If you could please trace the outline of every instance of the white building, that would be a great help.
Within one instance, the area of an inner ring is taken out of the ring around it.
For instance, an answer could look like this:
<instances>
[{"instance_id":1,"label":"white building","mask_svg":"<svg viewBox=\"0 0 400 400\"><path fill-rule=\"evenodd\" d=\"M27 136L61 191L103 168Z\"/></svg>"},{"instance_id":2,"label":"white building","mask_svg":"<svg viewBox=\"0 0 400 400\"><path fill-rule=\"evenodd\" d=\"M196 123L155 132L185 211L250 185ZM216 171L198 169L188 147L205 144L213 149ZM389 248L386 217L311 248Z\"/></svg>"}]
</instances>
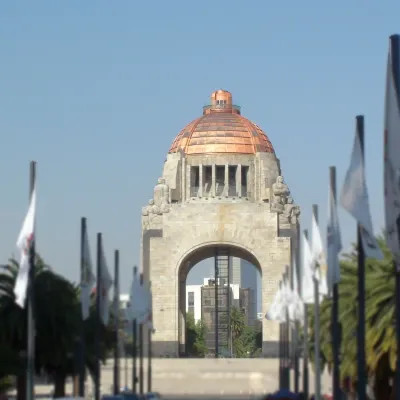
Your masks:
<instances>
[{"instance_id":1,"label":"white building","mask_svg":"<svg viewBox=\"0 0 400 400\"><path fill-rule=\"evenodd\" d=\"M204 278L203 285L186 285L186 311L194 314L195 323L201 319L201 289L203 286L207 286L210 280L214 280L214 278ZM233 306L238 306L239 298L239 285L235 284L231 284L231 287L233 295L233 299L234 303Z\"/></svg>"}]
</instances>

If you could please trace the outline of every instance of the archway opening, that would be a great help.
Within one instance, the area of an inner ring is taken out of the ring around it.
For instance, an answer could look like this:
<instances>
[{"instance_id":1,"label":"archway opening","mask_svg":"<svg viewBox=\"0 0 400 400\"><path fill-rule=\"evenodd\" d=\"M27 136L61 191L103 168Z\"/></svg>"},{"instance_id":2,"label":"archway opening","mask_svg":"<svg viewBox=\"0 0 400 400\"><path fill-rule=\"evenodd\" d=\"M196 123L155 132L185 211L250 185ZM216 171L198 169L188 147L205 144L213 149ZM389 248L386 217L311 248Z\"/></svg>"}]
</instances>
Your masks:
<instances>
[{"instance_id":1,"label":"archway opening","mask_svg":"<svg viewBox=\"0 0 400 400\"><path fill-rule=\"evenodd\" d=\"M254 255L240 247L223 245L202 246L189 254L182 262L179 269L179 313L178 317L179 325L179 352L181 357L192 357L241 358L258 357L262 351L262 323L261 304L262 290L261 267Z\"/></svg>"}]
</instances>

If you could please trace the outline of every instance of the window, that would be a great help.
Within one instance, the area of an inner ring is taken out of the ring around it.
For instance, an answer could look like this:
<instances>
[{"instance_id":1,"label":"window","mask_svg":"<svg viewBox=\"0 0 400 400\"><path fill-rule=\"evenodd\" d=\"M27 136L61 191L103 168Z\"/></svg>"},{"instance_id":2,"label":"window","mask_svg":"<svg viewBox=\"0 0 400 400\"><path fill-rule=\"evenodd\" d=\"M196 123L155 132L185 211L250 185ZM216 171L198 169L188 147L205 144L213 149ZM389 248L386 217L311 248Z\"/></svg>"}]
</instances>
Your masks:
<instances>
[{"instance_id":1,"label":"window","mask_svg":"<svg viewBox=\"0 0 400 400\"><path fill-rule=\"evenodd\" d=\"M225 166L218 166L217 164L216 169L216 195L219 196L223 195L225 184Z\"/></svg>"},{"instance_id":2,"label":"window","mask_svg":"<svg viewBox=\"0 0 400 400\"><path fill-rule=\"evenodd\" d=\"M248 179L249 167L247 166L242 166L241 169L241 195L244 197L248 197Z\"/></svg>"},{"instance_id":3,"label":"window","mask_svg":"<svg viewBox=\"0 0 400 400\"><path fill-rule=\"evenodd\" d=\"M193 307L194 305L194 292L188 292L188 305L189 307Z\"/></svg>"},{"instance_id":4,"label":"window","mask_svg":"<svg viewBox=\"0 0 400 400\"><path fill-rule=\"evenodd\" d=\"M192 197L196 197L198 194L199 187L200 181L200 173L199 166L192 166L190 170L191 177L190 178L190 196Z\"/></svg>"},{"instance_id":5,"label":"window","mask_svg":"<svg viewBox=\"0 0 400 400\"><path fill-rule=\"evenodd\" d=\"M231 166L231 164L228 168L228 186L229 184L228 196L236 196L237 194L236 182L237 166Z\"/></svg>"},{"instance_id":6,"label":"window","mask_svg":"<svg viewBox=\"0 0 400 400\"><path fill-rule=\"evenodd\" d=\"M204 166L203 169L203 196L209 194L211 190L212 184L212 167L210 166Z\"/></svg>"}]
</instances>

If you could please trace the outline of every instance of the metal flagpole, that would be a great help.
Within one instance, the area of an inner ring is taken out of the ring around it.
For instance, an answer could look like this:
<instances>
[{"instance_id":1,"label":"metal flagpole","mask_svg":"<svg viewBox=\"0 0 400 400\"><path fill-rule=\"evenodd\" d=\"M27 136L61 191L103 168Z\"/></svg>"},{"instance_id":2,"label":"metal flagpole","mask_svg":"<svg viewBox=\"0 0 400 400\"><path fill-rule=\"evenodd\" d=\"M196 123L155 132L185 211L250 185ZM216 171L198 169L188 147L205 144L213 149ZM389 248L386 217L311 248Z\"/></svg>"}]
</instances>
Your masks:
<instances>
[{"instance_id":1,"label":"metal flagpole","mask_svg":"<svg viewBox=\"0 0 400 400\"><path fill-rule=\"evenodd\" d=\"M320 315L319 292L319 282L315 273L313 278L314 286L314 335L315 359L315 400L321 400L321 374L320 351ZM314 204L312 207L313 215L317 224L318 224L318 206ZM316 264L315 269L320 268L320 266Z\"/></svg>"},{"instance_id":2,"label":"metal flagpole","mask_svg":"<svg viewBox=\"0 0 400 400\"><path fill-rule=\"evenodd\" d=\"M357 338L357 371L358 369L357 378L357 388L358 400L366 400L366 377L365 342L365 255L361 237L361 228L360 224L357 224L357 237L358 259L358 315ZM360 115L356 117L356 131L358 136L361 149L361 153L364 161L364 117Z\"/></svg>"},{"instance_id":3,"label":"metal flagpole","mask_svg":"<svg viewBox=\"0 0 400 400\"><path fill-rule=\"evenodd\" d=\"M82 316L81 321L81 328L79 344L79 396L84 398L85 394L85 324ZM80 274L81 282L84 282L85 278L85 264L84 255L85 237L87 226L87 222L86 218L82 217L81 219L80 238Z\"/></svg>"},{"instance_id":4,"label":"metal flagpole","mask_svg":"<svg viewBox=\"0 0 400 400\"><path fill-rule=\"evenodd\" d=\"M95 352L96 356L95 361L95 400L100 400L100 382L101 378L100 373L100 366L101 344L101 289L102 285L101 268L101 262L102 240L102 234L98 232L97 237L97 250L96 265L97 269L96 300L96 318L95 325L96 323L95 338Z\"/></svg>"},{"instance_id":5,"label":"metal flagpole","mask_svg":"<svg viewBox=\"0 0 400 400\"><path fill-rule=\"evenodd\" d=\"M115 396L119 394L120 390L120 360L119 349L120 335L119 333L120 329L120 325L119 288L119 250L115 250L114 255L114 300L115 314L114 318L115 326L114 325L115 333L114 363L113 379L114 393Z\"/></svg>"},{"instance_id":6,"label":"metal flagpole","mask_svg":"<svg viewBox=\"0 0 400 400\"><path fill-rule=\"evenodd\" d=\"M298 340L299 336L299 323L296 319L294 329L292 330L293 340L293 352L294 374L294 389L295 393L299 393L299 379L300 375L299 366L299 350L298 352L299 342ZM291 289L299 291L299 275L298 271L299 263L299 254L300 242L299 237L300 227L297 223L296 236L296 244L295 246L294 261L292 257L291 282ZM294 287L294 282L297 281L297 288Z\"/></svg>"},{"instance_id":7,"label":"metal flagpole","mask_svg":"<svg viewBox=\"0 0 400 400\"><path fill-rule=\"evenodd\" d=\"M139 323L139 390L141 395L143 395L144 391L144 356L143 347L144 343L143 332L143 323ZM140 284L142 285L144 284L144 280L143 273L141 273L140 276Z\"/></svg>"},{"instance_id":8,"label":"metal flagpole","mask_svg":"<svg viewBox=\"0 0 400 400\"><path fill-rule=\"evenodd\" d=\"M132 361L133 365L132 372L132 390L135 395L137 392L137 384L138 380L137 373L137 339L138 334L137 330L137 320L135 317L132 322L133 345L132 352ZM133 280L137 279L137 268L135 265L133 268ZM135 300L133 297L131 300L133 303ZM136 294L132 293L132 297Z\"/></svg>"},{"instance_id":9,"label":"metal flagpole","mask_svg":"<svg viewBox=\"0 0 400 400\"><path fill-rule=\"evenodd\" d=\"M309 395L309 344L308 331L309 327L308 316L308 308L306 303L304 303L304 326L303 349L303 391L305 399L308 399ZM307 241L308 239L308 230L304 230L304 236ZM305 288L301 287L302 294ZM305 268L304 264L302 267ZM304 271L301 272L304 274Z\"/></svg>"},{"instance_id":10,"label":"metal flagpole","mask_svg":"<svg viewBox=\"0 0 400 400\"><path fill-rule=\"evenodd\" d=\"M284 388L290 390L290 365L289 365L291 357L290 350L290 324L288 308L287 307L285 312L284 335L284 350L285 354L284 361L284 376L285 384ZM286 281L286 285L290 284L290 267L287 265L285 268L284 281Z\"/></svg>"},{"instance_id":11,"label":"metal flagpole","mask_svg":"<svg viewBox=\"0 0 400 400\"><path fill-rule=\"evenodd\" d=\"M27 369L26 382L27 400L34 400L35 395L34 388L35 366L35 306L34 302L35 298L34 288L35 280L35 243L36 241L35 232L33 232L33 238L31 241L29 249L29 273L27 297ZM31 160L30 167L30 193L29 198L31 199L35 187L36 175L36 162Z\"/></svg>"},{"instance_id":12,"label":"metal flagpole","mask_svg":"<svg viewBox=\"0 0 400 400\"><path fill-rule=\"evenodd\" d=\"M339 321L339 299L338 284L334 282L332 292L332 342L333 364L332 384L333 388L333 395L334 399L339 399L341 395L340 382L340 353L341 331ZM333 165L329 168L330 176L330 188L335 207L337 203L336 182L336 169ZM329 231L328 234L329 237Z\"/></svg>"}]
</instances>

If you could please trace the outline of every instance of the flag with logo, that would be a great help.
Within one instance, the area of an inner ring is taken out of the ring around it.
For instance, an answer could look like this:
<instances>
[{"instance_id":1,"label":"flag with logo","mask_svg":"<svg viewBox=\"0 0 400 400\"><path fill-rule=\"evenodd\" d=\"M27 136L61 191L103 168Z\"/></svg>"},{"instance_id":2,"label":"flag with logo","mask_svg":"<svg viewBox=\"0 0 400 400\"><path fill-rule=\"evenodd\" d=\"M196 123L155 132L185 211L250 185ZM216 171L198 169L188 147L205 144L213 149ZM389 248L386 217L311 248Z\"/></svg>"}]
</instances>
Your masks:
<instances>
[{"instance_id":1,"label":"flag with logo","mask_svg":"<svg viewBox=\"0 0 400 400\"><path fill-rule=\"evenodd\" d=\"M29 284L29 280L30 270L32 266L31 264L34 260L35 255L34 252L35 230L36 199L36 188L34 187L31 196L29 207L19 235L17 241L17 247L20 258L19 269L14 288L15 300L16 304L23 308L25 307L27 292Z\"/></svg>"},{"instance_id":2,"label":"flag with logo","mask_svg":"<svg viewBox=\"0 0 400 400\"><path fill-rule=\"evenodd\" d=\"M82 273L80 286L81 288L81 303L82 319L85 320L89 317L90 311L90 297L93 286L95 282L95 276L93 272L92 259L91 259L89 239L87 234L86 223L82 232L83 237L82 238Z\"/></svg>"},{"instance_id":3,"label":"flag with logo","mask_svg":"<svg viewBox=\"0 0 400 400\"><path fill-rule=\"evenodd\" d=\"M314 215L312 215L312 221L311 232L312 236L311 247L311 251L312 267L314 278L319 282L318 289L320 296L325 296L328 294L327 283L327 265L324 251L322 238L320 230L318 224Z\"/></svg>"},{"instance_id":4,"label":"flag with logo","mask_svg":"<svg viewBox=\"0 0 400 400\"><path fill-rule=\"evenodd\" d=\"M385 110L384 153L384 183L385 205L386 239L388 245L396 261L397 268L400 268L400 156L399 158L400 150L400 39L399 35L394 35L390 37L390 45L388 57L386 81Z\"/></svg>"},{"instance_id":5,"label":"flag with logo","mask_svg":"<svg viewBox=\"0 0 400 400\"><path fill-rule=\"evenodd\" d=\"M362 244L366 257L373 258L380 260L384 258L380 249L374 233L370 211L368 193L365 176L365 172L364 159L360 139L360 132L356 130L350 164L345 177L340 197L340 204L357 222L360 228Z\"/></svg>"},{"instance_id":6,"label":"flag with logo","mask_svg":"<svg viewBox=\"0 0 400 400\"><path fill-rule=\"evenodd\" d=\"M100 293L96 295L100 295L100 316L102 320L104 325L108 325L109 321L110 305L110 290L112 286L113 281L109 272L106 260L102 243L101 242L100 257L100 277L97 277L97 279L100 279Z\"/></svg>"},{"instance_id":7,"label":"flag with logo","mask_svg":"<svg viewBox=\"0 0 400 400\"><path fill-rule=\"evenodd\" d=\"M340 279L340 272L339 255L342 249L341 236L338 217L337 212L337 205L333 193L332 188L330 188L329 193L329 204L328 208L329 212L328 216L327 233L327 254L328 274L327 278L329 291L332 291L333 285L339 283Z\"/></svg>"}]
</instances>

